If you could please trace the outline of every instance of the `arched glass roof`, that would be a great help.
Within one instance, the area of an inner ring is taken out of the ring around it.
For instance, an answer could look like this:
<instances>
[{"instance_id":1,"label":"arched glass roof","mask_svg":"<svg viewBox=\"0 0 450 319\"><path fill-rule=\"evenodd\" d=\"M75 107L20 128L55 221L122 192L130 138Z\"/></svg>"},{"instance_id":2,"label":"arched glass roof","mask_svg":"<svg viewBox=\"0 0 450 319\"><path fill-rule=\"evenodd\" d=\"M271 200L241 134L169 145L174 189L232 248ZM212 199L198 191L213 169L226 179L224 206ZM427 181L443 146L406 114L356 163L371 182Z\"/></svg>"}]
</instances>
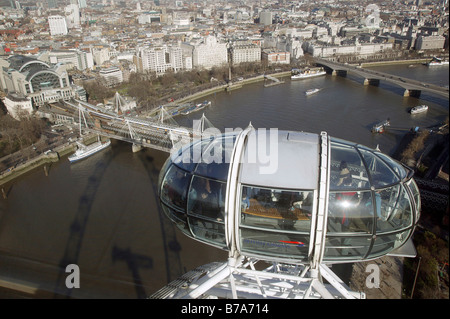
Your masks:
<instances>
[{"instance_id":1,"label":"arched glass roof","mask_svg":"<svg viewBox=\"0 0 450 319\"><path fill-rule=\"evenodd\" d=\"M329 137L326 133L316 134L300 132L256 130L250 127L241 132L216 136L196 141L182 148L167 160L160 174L160 199L164 212L187 236L217 247L244 255L272 260L304 263L323 262L328 263L361 261L381 257L404 245L411 235L419 217L420 197L417 186L412 178L411 170L379 151L348 141Z\"/></svg>"},{"instance_id":2,"label":"arched glass roof","mask_svg":"<svg viewBox=\"0 0 450 319\"><path fill-rule=\"evenodd\" d=\"M30 82L35 92L46 89L61 88L60 77L55 71L49 70L44 70L34 69L30 71L26 78L26 80Z\"/></svg>"}]
</instances>

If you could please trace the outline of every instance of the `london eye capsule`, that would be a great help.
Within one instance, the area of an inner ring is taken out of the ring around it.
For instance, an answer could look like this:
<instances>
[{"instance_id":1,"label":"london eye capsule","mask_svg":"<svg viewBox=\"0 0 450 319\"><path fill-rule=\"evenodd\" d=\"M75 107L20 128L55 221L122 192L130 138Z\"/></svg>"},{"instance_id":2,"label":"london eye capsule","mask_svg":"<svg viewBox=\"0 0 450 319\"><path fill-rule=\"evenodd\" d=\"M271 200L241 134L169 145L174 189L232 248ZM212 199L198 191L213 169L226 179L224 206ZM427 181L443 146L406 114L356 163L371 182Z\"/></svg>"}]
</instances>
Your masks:
<instances>
[{"instance_id":1,"label":"london eye capsule","mask_svg":"<svg viewBox=\"0 0 450 319\"><path fill-rule=\"evenodd\" d=\"M332 137L324 132L317 134L301 132L269 130L256 130L250 126L243 131L213 136L194 141L169 156L160 173L159 190L160 202L165 213L185 235L202 242L228 251L232 254L268 260L303 264L353 262L375 259L388 254L411 254L406 249L411 248L409 240L419 219L420 199L418 188L412 177L412 170L379 151L359 144Z\"/></svg>"}]
</instances>

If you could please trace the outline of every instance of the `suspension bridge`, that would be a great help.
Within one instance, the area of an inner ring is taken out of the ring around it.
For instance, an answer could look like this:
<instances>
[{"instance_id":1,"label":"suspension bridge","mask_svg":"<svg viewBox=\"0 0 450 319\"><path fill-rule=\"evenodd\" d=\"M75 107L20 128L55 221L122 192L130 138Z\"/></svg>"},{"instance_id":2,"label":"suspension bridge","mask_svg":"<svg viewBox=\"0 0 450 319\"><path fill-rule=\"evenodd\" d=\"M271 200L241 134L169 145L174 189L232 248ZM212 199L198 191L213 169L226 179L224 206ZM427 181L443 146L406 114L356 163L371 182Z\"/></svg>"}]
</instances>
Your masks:
<instances>
[{"instance_id":1,"label":"suspension bridge","mask_svg":"<svg viewBox=\"0 0 450 319\"><path fill-rule=\"evenodd\" d=\"M208 119L203 114L200 120L195 122L192 128L185 127L178 125L166 109L162 105L154 117L149 118L128 116L121 114L119 107L112 110L102 107L93 105L77 99L64 102L68 107L79 114L74 116L74 119L78 119L78 123L80 131L97 134L106 137L131 143L133 146L133 151L138 151L143 147L151 148L170 153L174 147L179 147L197 138L201 138L202 134L206 129L214 127Z\"/></svg>"}]
</instances>

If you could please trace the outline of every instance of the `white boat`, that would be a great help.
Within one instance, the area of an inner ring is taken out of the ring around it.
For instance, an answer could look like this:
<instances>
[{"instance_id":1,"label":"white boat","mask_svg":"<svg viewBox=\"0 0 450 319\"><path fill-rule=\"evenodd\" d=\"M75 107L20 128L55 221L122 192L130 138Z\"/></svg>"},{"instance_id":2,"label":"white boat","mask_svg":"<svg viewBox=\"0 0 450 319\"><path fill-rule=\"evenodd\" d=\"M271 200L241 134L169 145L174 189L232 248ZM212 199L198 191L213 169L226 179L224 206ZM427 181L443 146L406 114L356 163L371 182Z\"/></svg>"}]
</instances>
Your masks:
<instances>
[{"instance_id":1,"label":"white boat","mask_svg":"<svg viewBox=\"0 0 450 319\"><path fill-rule=\"evenodd\" d=\"M388 126L390 126L390 120L388 119L384 121L376 124L371 128L372 133L383 133L385 131L385 127Z\"/></svg>"},{"instance_id":2,"label":"white boat","mask_svg":"<svg viewBox=\"0 0 450 319\"><path fill-rule=\"evenodd\" d=\"M416 114L420 113L425 112L428 110L428 106L426 105L418 105L420 106L413 107L410 111L411 114Z\"/></svg>"},{"instance_id":3,"label":"white boat","mask_svg":"<svg viewBox=\"0 0 450 319\"><path fill-rule=\"evenodd\" d=\"M106 141L102 142L99 137L98 141L88 145L84 145L83 143L77 142L78 146L78 149L73 154L69 156L69 161L72 163L80 160L98 152L106 148L110 145L111 145L111 141L109 139Z\"/></svg>"},{"instance_id":4,"label":"white boat","mask_svg":"<svg viewBox=\"0 0 450 319\"><path fill-rule=\"evenodd\" d=\"M111 142L108 138L105 142L101 140L99 134L97 137L97 141L88 145L86 145L81 142L77 141L78 147L74 154L70 155L68 158L71 163L78 161L96 153L110 146ZM83 118L85 127L88 127L85 116L79 108L79 122L80 138L82 134L82 116Z\"/></svg>"},{"instance_id":5,"label":"white boat","mask_svg":"<svg viewBox=\"0 0 450 319\"><path fill-rule=\"evenodd\" d=\"M291 80L302 79L326 75L326 72L323 67L318 67L320 68L309 68L302 70L297 69L293 69L291 72Z\"/></svg>"},{"instance_id":6,"label":"white boat","mask_svg":"<svg viewBox=\"0 0 450 319\"><path fill-rule=\"evenodd\" d=\"M181 110L181 114L186 115L190 114L190 113L198 111L206 107L211 105L211 101L209 101L205 100L204 102L193 105L182 111Z\"/></svg>"},{"instance_id":7,"label":"white boat","mask_svg":"<svg viewBox=\"0 0 450 319\"><path fill-rule=\"evenodd\" d=\"M315 89L310 89L305 92L305 95L309 96L310 95L314 94L320 91L320 89L318 88L313 88Z\"/></svg>"},{"instance_id":8,"label":"white boat","mask_svg":"<svg viewBox=\"0 0 450 319\"><path fill-rule=\"evenodd\" d=\"M99 137L97 142L87 145L82 144L84 143L77 142L78 146L78 148L75 152L75 153L69 156L68 158L70 162L75 162L85 158L98 152L110 146L111 142L109 139L106 141L101 141Z\"/></svg>"},{"instance_id":9,"label":"white boat","mask_svg":"<svg viewBox=\"0 0 450 319\"><path fill-rule=\"evenodd\" d=\"M449 65L449 61L445 61L439 58L434 57L431 61L427 63L427 66L438 66Z\"/></svg>"}]
</instances>

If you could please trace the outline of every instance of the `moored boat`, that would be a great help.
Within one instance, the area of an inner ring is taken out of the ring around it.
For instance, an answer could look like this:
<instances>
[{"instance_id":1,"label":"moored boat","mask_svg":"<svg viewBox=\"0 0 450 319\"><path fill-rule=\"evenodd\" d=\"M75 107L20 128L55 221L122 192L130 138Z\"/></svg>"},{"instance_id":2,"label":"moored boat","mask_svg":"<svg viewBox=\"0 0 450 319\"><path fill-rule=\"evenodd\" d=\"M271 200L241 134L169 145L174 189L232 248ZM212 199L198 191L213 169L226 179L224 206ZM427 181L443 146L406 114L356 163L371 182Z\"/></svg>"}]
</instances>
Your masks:
<instances>
[{"instance_id":1,"label":"moored boat","mask_svg":"<svg viewBox=\"0 0 450 319\"><path fill-rule=\"evenodd\" d=\"M69 156L68 158L70 162L75 162L85 158L98 152L110 146L111 142L109 139L106 141L101 141L99 137L97 141L93 143L88 145L84 145L83 143L77 142L78 146L78 148L75 152L75 153Z\"/></svg>"},{"instance_id":2,"label":"moored boat","mask_svg":"<svg viewBox=\"0 0 450 319\"><path fill-rule=\"evenodd\" d=\"M316 68L307 68L303 70L296 69L292 69L291 72L291 78L292 80L309 78L314 77L325 75L326 75L326 72L323 67L320 67Z\"/></svg>"},{"instance_id":3,"label":"moored boat","mask_svg":"<svg viewBox=\"0 0 450 319\"><path fill-rule=\"evenodd\" d=\"M438 66L449 65L449 61L446 61L440 58L434 57L431 61L426 64L428 66Z\"/></svg>"},{"instance_id":4,"label":"moored boat","mask_svg":"<svg viewBox=\"0 0 450 319\"><path fill-rule=\"evenodd\" d=\"M410 111L411 114L416 114L426 112L428 110L428 106L426 105L421 105L413 107Z\"/></svg>"},{"instance_id":5,"label":"moored boat","mask_svg":"<svg viewBox=\"0 0 450 319\"><path fill-rule=\"evenodd\" d=\"M181 110L181 114L186 115L190 114L190 113L198 111L206 107L211 105L211 101L209 101L205 100L204 102L193 105L182 111Z\"/></svg>"}]
</instances>

